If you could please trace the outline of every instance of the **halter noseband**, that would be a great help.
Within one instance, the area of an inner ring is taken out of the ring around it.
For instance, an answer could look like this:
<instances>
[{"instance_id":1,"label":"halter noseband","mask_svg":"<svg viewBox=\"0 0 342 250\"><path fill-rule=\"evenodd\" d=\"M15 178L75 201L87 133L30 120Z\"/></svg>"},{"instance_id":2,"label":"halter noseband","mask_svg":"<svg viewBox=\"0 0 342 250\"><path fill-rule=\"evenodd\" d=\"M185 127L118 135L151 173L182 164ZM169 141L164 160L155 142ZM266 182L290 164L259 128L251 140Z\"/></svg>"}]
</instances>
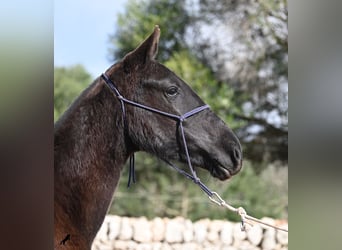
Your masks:
<instances>
[{"instance_id":1,"label":"halter noseband","mask_svg":"<svg viewBox=\"0 0 342 250\"><path fill-rule=\"evenodd\" d=\"M139 108L165 116L178 121L185 150L187 161L191 174L190 174L176 166L170 162L164 159L165 162L177 171L193 181L195 183L200 186L201 189L211 197L214 193L207 187L201 182L192 166L185 136L183 125L183 121L188 118L204 110L209 108L209 105L204 105L196 108L182 115L177 115L166 112L132 101L127 99L121 95L114 83L104 72L101 76L104 81L111 91L115 93L116 96L119 100L121 105L122 113L124 124L126 127L126 120L125 103L135 106ZM134 152L130 157L130 166L128 183L128 187L130 186L132 179L135 184L134 157Z\"/></svg>"}]
</instances>

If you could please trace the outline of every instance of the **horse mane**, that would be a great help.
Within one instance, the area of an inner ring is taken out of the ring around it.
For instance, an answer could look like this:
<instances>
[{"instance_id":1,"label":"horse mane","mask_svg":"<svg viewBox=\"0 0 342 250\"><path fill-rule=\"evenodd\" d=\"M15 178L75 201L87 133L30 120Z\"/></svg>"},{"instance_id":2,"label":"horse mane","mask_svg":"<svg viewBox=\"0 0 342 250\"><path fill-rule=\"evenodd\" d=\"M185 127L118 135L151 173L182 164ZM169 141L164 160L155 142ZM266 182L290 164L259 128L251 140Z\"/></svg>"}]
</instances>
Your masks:
<instances>
[{"instance_id":1,"label":"horse mane","mask_svg":"<svg viewBox=\"0 0 342 250\"><path fill-rule=\"evenodd\" d=\"M99 77L98 77L85 89L81 92L79 96L77 96L65 111L55 123L54 126L54 131L57 132L61 129L61 127L69 122L68 118L74 114L77 110L80 104L86 100L86 99L91 98L95 95L100 91Z\"/></svg>"}]
</instances>

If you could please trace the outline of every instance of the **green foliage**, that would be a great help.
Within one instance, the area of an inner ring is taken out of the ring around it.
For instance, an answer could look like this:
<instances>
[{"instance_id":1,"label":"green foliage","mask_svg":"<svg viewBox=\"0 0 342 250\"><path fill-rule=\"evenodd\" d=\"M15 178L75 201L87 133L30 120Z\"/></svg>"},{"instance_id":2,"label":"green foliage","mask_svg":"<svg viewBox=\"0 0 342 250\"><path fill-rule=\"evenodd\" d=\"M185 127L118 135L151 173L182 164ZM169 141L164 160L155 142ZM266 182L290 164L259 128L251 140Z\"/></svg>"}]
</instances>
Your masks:
<instances>
[{"instance_id":1,"label":"green foliage","mask_svg":"<svg viewBox=\"0 0 342 250\"><path fill-rule=\"evenodd\" d=\"M205 27L191 39L193 50L202 55L202 59L215 73L218 79L225 82L230 82L234 84L234 102L239 106L245 106L244 112L236 113L236 117L246 121L248 126L239 127L239 137L244 146L245 155L254 162L273 161L280 160L287 163L288 157L288 25L288 9L286 0L272 1L273 0L245 1L217 0L214 5L212 0L200 0L199 5L198 18L196 19L198 27ZM256 125L261 128L259 133L251 132L252 125Z\"/></svg>"},{"instance_id":2,"label":"green foliage","mask_svg":"<svg viewBox=\"0 0 342 250\"><path fill-rule=\"evenodd\" d=\"M283 170L287 171L287 168L280 169L271 176L276 179L266 178L265 177L269 176L269 172L273 170L272 166L266 167L259 176L255 173L253 165L249 162L245 162L243 170L239 175L232 179L228 188L222 190L222 196L233 200L233 206L243 206L249 214L260 218L266 216L275 218L284 217L286 216L285 211L287 204L287 176L280 176L283 174ZM276 178L280 177L285 181L279 186Z\"/></svg>"},{"instance_id":3,"label":"green foliage","mask_svg":"<svg viewBox=\"0 0 342 250\"><path fill-rule=\"evenodd\" d=\"M197 220L202 218L219 219L226 219L232 221L238 221L239 217L235 214L212 203L199 187L181 175L172 170L164 164L159 162L153 158L148 157L144 152L137 155L137 183L127 189L126 184L128 176L128 166L126 166L109 212L117 215L138 217L145 216L149 218L153 218L157 216L164 217L169 217L182 216L193 220ZM287 168L281 167L275 168L271 166L267 168L259 175L256 175L250 162L245 162L242 172L227 182L221 182L209 176L207 171L198 169L199 175L203 182L208 185L211 189L219 193L224 200L231 205L236 207L243 206L249 214L260 218L266 216L276 218L286 218L287 194ZM284 180L279 185L279 179Z\"/></svg>"},{"instance_id":4,"label":"green foliage","mask_svg":"<svg viewBox=\"0 0 342 250\"><path fill-rule=\"evenodd\" d=\"M85 69L82 65L76 65L68 68L64 67L55 67L54 72L54 120L57 121L60 116L67 108L78 95L84 90L86 86L88 86L91 81L91 76Z\"/></svg>"},{"instance_id":5,"label":"green foliage","mask_svg":"<svg viewBox=\"0 0 342 250\"><path fill-rule=\"evenodd\" d=\"M161 35L159 43L159 49L158 58L162 63L169 58L174 51L178 51L184 47L184 36L187 25L190 21L190 18L184 6L186 1L176 0L141 1L133 0L129 0L127 4L125 13L119 15L117 20L118 26L117 32L114 35L110 36L110 40L113 45L110 49L110 56L113 61L122 58L125 54L134 49L146 38L146 36L152 32L154 25L159 25L161 29Z\"/></svg>"}]
</instances>

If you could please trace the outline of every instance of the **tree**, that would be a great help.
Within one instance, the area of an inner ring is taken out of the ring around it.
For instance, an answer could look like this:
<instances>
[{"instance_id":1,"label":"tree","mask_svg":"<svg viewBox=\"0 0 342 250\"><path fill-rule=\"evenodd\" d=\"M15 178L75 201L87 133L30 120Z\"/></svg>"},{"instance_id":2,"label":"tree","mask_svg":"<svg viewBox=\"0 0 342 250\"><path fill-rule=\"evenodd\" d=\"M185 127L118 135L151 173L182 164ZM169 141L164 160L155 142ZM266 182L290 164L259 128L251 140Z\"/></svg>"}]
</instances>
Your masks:
<instances>
[{"instance_id":1,"label":"tree","mask_svg":"<svg viewBox=\"0 0 342 250\"><path fill-rule=\"evenodd\" d=\"M234 88L234 104L243 107L243 113L235 114L236 118L246 121L247 125L239 129L239 136L245 147L246 156L255 161L269 161L278 160L287 161L288 131L288 57L287 4L286 0L271 1L267 0L256 1L246 0L240 1L228 0L211 1L213 0L201 0L199 10L195 15L194 30L192 41L194 49L199 53L202 62L211 68L218 80L231 84Z\"/></svg>"},{"instance_id":2,"label":"tree","mask_svg":"<svg viewBox=\"0 0 342 250\"><path fill-rule=\"evenodd\" d=\"M54 70L54 120L56 121L72 102L81 92L85 87L89 85L92 79L91 75L88 73L82 65L76 65L68 68L64 67L55 67Z\"/></svg>"},{"instance_id":3,"label":"tree","mask_svg":"<svg viewBox=\"0 0 342 250\"><path fill-rule=\"evenodd\" d=\"M162 31L159 59L170 67L181 76L189 74L197 75L197 66L202 65L214 81L200 84L193 78L187 81L213 108L217 112L234 128L238 127L238 136L244 146L245 157L254 161L263 162L278 160L287 161L288 110L287 47L287 4L285 0L275 1L265 0L257 1L245 0L241 1L227 0L174 1L154 0L147 1L128 1L127 12L119 16L118 22L120 27L115 35L111 36L113 46L110 53L112 59L117 59L136 47L150 31L154 24L160 24ZM188 65L182 70L178 68L191 60L192 69ZM215 94L208 95L207 83ZM221 102L221 108L215 108Z\"/></svg>"},{"instance_id":4,"label":"tree","mask_svg":"<svg viewBox=\"0 0 342 250\"><path fill-rule=\"evenodd\" d=\"M185 9L185 1L177 0L142 1L134 0L127 2L126 11L124 14L119 14L117 22L118 22L118 28L115 34L110 35L110 41L112 45L109 50L109 57L112 62L123 57L127 53L137 47L137 45L145 39L155 25L162 27L162 36L160 37L158 58L161 62L165 62L170 57L174 51L178 51L185 47L185 30L190 21L190 17Z\"/></svg>"}]
</instances>

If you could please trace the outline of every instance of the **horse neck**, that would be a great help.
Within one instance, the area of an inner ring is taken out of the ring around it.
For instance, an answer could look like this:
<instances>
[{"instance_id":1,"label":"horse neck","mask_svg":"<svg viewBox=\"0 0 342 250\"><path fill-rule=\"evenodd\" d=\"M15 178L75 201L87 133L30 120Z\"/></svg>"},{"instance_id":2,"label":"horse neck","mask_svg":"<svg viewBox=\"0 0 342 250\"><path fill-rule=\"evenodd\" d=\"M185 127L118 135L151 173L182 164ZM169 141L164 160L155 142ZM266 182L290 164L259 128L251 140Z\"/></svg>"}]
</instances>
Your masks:
<instances>
[{"instance_id":1,"label":"horse neck","mask_svg":"<svg viewBox=\"0 0 342 250\"><path fill-rule=\"evenodd\" d=\"M84 237L92 240L102 223L111 201L115 189L118 183L122 167L130 153L129 147L124 135L120 105L118 101L103 83L97 79L75 102L55 126L55 223L59 224L58 228L67 228L60 234L70 234L69 230Z\"/></svg>"}]
</instances>

